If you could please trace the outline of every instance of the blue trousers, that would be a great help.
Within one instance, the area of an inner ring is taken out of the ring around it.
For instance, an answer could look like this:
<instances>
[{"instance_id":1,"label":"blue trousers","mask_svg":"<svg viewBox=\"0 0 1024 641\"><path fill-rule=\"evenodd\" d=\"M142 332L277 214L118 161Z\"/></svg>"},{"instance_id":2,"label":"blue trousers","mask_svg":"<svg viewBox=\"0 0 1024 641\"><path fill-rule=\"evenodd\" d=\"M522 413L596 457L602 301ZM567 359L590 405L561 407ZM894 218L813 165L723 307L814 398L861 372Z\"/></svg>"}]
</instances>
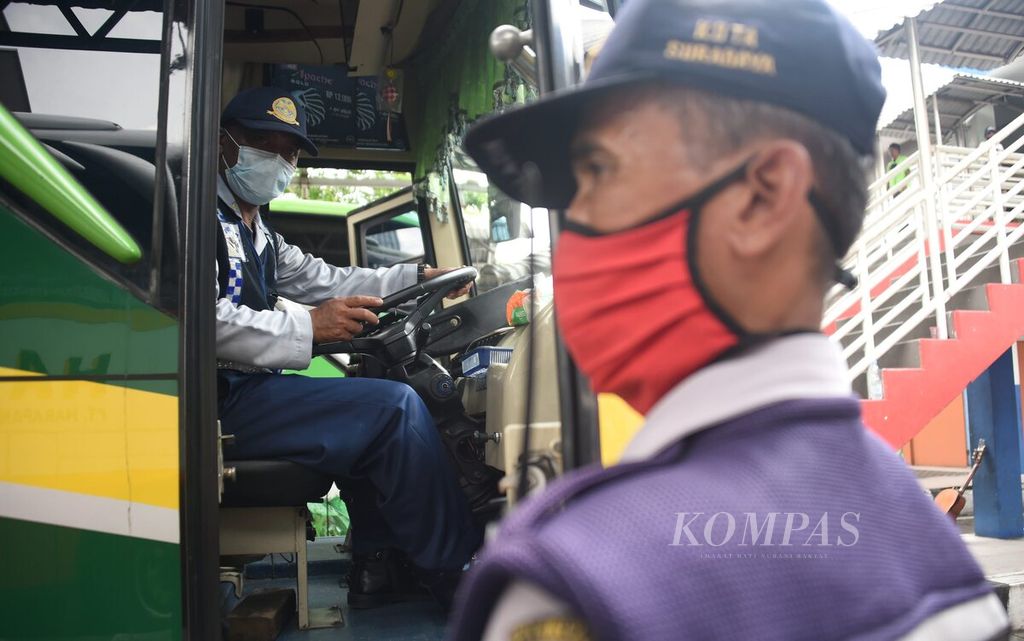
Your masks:
<instances>
[{"instance_id":1,"label":"blue trousers","mask_svg":"<svg viewBox=\"0 0 1024 641\"><path fill-rule=\"evenodd\" d=\"M296 375L246 374L223 370L219 372L219 413L224 433L236 435L234 444L225 450L225 456L236 460L278 458L304 465L334 478L348 500L355 552L365 552L384 547L398 547L423 569L460 569L482 542L482 532L473 520L432 418L419 396L408 385L388 380L356 378L313 378Z\"/></svg>"}]
</instances>

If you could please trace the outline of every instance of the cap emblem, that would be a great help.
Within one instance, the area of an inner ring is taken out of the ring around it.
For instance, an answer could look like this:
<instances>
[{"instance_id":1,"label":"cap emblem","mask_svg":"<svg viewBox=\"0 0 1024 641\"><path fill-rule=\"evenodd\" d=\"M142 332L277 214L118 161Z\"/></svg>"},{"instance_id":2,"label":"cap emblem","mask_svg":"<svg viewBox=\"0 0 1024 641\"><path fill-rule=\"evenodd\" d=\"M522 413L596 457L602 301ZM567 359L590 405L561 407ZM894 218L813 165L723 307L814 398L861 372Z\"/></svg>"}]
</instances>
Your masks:
<instances>
[{"instance_id":1,"label":"cap emblem","mask_svg":"<svg viewBox=\"0 0 1024 641\"><path fill-rule=\"evenodd\" d=\"M295 104L292 99L285 97L281 97L274 101L271 108L267 113L288 124L298 126L297 115L297 109Z\"/></svg>"}]
</instances>

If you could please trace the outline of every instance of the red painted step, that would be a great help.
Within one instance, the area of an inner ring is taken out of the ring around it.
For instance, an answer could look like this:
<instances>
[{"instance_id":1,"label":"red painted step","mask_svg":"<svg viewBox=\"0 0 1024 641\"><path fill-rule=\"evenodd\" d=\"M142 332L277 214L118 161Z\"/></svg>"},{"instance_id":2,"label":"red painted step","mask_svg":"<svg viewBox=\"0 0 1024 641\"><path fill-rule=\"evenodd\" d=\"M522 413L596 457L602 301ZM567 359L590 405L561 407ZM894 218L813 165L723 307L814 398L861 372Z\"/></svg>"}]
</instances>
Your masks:
<instances>
[{"instance_id":1,"label":"red painted step","mask_svg":"<svg viewBox=\"0 0 1024 641\"><path fill-rule=\"evenodd\" d=\"M861 401L865 423L895 448L900 448L918 433L992 363L1024 335L1024 284L987 284L985 288L990 311L953 311L952 317L955 339L923 339L919 341L921 368L905 369L884 369L882 373L884 399Z\"/></svg>"}]
</instances>

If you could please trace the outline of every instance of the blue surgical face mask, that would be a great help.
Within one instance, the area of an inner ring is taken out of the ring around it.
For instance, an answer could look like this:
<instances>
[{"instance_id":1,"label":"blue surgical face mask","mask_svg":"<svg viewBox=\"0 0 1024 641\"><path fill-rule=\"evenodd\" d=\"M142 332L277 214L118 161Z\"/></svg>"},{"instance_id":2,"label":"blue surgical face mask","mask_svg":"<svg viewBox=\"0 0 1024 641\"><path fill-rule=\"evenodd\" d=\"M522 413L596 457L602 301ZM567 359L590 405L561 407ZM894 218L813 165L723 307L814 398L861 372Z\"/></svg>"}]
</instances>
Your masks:
<instances>
[{"instance_id":1,"label":"blue surgical face mask","mask_svg":"<svg viewBox=\"0 0 1024 641\"><path fill-rule=\"evenodd\" d=\"M225 131L229 138L238 146L239 152L236 164L226 169L225 174L226 181L236 196L249 203L260 206L265 205L285 192L294 174L296 167L276 153L265 151L248 146L239 145L229 133Z\"/></svg>"}]
</instances>

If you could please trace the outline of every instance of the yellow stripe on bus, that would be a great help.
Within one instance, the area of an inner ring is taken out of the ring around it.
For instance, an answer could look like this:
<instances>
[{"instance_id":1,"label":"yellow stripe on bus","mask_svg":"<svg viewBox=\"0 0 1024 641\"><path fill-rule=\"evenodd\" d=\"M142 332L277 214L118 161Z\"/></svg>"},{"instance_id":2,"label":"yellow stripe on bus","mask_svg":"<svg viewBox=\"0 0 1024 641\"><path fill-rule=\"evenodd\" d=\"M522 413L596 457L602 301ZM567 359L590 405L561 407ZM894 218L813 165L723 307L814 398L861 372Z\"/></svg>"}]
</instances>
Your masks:
<instances>
[{"instance_id":1,"label":"yellow stripe on bus","mask_svg":"<svg viewBox=\"0 0 1024 641\"><path fill-rule=\"evenodd\" d=\"M177 509L179 504L178 445L178 399L172 396L107 384L85 381L41 381L0 382L0 481ZM0 368L0 376L27 376L32 372Z\"/></svg>"}]
</instances>

